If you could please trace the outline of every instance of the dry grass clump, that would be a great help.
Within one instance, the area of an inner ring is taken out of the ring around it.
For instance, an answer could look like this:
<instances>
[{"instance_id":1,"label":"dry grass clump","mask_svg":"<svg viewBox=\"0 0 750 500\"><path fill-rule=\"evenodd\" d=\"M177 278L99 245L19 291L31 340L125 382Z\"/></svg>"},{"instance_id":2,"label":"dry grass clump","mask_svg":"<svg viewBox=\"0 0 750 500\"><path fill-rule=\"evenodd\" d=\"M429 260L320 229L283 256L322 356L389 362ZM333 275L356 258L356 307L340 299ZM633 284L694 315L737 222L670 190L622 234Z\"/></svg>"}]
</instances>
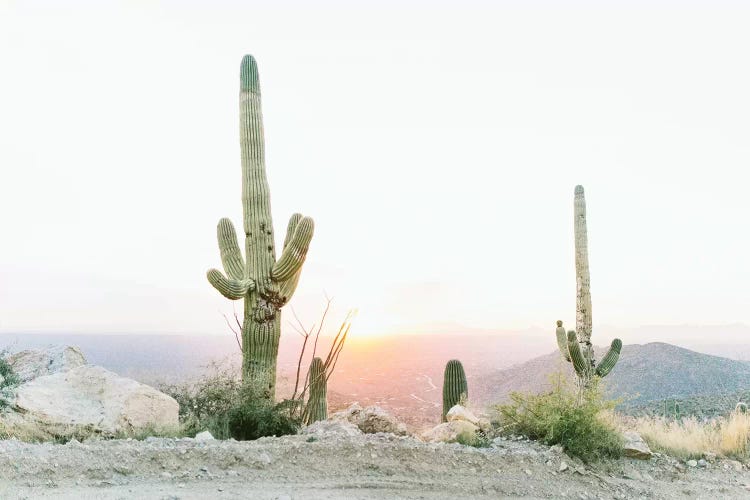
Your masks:
<instances>
[{"instance_id":1,"label":"dry grass clump","mask_svg":"<svg viewBox=\"0 0 750 500\"><path fill-rule=\"evenodd\" d=\"M705 422L700 421L693 417L685 418L681 420L668 420L661 417L642 417L623 425L637 431L654 451L662 452L683 459L700 458L709 453L721 456L744 459L750 458L750 414L734 411L727 417L718 418Z\"/></svg>"}]
</instances>

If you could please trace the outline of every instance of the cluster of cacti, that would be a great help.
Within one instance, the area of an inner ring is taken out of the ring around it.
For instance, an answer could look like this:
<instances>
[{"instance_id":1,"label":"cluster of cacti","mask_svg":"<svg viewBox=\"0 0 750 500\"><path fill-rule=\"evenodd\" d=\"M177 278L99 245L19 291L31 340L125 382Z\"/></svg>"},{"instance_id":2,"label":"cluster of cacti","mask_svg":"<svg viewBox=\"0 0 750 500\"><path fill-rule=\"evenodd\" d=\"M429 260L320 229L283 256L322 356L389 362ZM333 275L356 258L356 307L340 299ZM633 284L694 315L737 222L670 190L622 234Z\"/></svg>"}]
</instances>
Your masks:
<instances>
[{"instance_id":1,"label":"cluster of cacti","mask_svg":"<svg viewBox=\"0 0 750 500\"><path fill-rule=\"evenodd\" d=\"M454 406L458 404L465 404L468 397L468 389L466 377L463 367L460 361L456 360L450 360L446 365L444 373L443 388L443 398L442 421L445 422L448 411Z\"/></svg>"},{"instance_id":2,"label":"cluster of cacti","mask_svg":"<svg viewBox=\"0 0 750 500\"><path fill-rule=\"evenodd\" d=\"M564 359L573 364L579 383L579 389L587 386L593 376L605 377L612 369L618 360L623 343L618 338L612 341L610 349L600 362L596 364L593 347L591 343L592 325L592 317L586 219L586 207L583 187L579 185L574 190L574 222L576 279L577 284L576 319L576 331L565 332L562 321L557 321L556 337L559 348Z\"/></svg>"},{"instance_id":3,"label":"cluster of cacti","mask_svg":"<svg viewBox=\"0 0 750 500\"><path fill-rule=\"evenodd\" d=\"M221 294L232 300L244 299L244 312L242 330L243 380L253 385L262 397L273 400L275 395L276 371L280 331L280 309L288 302L295 290L313 233L313 220L294 213L289 222L281 258L276 259L268 184L266 176L260 88L256 60L249 54L242 59L240 75L240 137L242 168L243 227L245 236L245 256L241 253L234 227L229 219L224 218L219 221L217 232L222 263L226 274L214 269L207 271L208 280Z\"/></svg>"},{"instance_id":4,"label":"cluster of cacti","mask_svg":"<svg viewBox=\"0 0 750 500\"><path fill-rule=\"evenodd\" d=\"M327 417L327 382L325 366L320 357L314 357L311 363L308 374L309 393L308 400L305 412L305 424L308 425L320 420L325 420Z\"/></svg>"}]
</instances>

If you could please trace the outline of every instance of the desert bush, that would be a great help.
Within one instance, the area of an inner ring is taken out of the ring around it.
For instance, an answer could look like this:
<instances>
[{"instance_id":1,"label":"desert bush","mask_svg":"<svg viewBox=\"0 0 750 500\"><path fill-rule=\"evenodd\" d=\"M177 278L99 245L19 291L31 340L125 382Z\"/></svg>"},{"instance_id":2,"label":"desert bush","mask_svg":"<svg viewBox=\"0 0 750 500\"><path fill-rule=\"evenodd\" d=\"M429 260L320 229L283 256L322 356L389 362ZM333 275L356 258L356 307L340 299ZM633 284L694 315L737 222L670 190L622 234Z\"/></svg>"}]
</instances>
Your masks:
<instances>
[{"instance_id":1,"label":"desert bush","mask_svg":"<svg viewBox=\"0 0 750 500\"><path fill-rule=\"evenodd\" d=\"M470 446L478 448L486 448L491 445L491 441L485 432L480 430L473 432L469 431L458 434L455 441L463 445Z\"/></svg>"},{"instance_id":2,"label":"desert bush","mask_svg":"<svg viewBox=\"0 0 750 500\"><path fill-rule=\"evenodd\" d=\"M286 400L276 404L269 404L266 400L256 397L255 392L243 388L238 402L229 410L226 421L229 433L232 437L238 440L252 440L266 436L278 436L296 434L300 427L300 421L291 415L296 405L294 401Z\"/></svg>"},{"instance_id":3,"label":"desert bush","mask_svg":"<svg viewBox=\"0 0 750 500\"><path fill-rule=\"evenodd\" d=\"M532 394L511 393L511 403L495 406L502 433L522 435L549 445L561 444L569 455L580 457L585 463L608 457L616 458L622 455L622 437L618 430L610 423L606 414L618 403L605 400L596 380L583 392L579 403L578 393L564 383L562 376L558 376L550 393L536 395Z\"/></svg>"},{"instance_id":4,"label":"desert bush","mask_svg":"<svg viewBox=\"0 0 750 500\"><path fill-rule=\"evenodd\" d=\"M11 366L8 362L6 358L8 354L9 354L7 350L2 350L0 353L0 376L2 379L0 382L0 388L10 387L17 385L21 382L20 381L17 375Z\"/></svg>"},{"instance_id":5,"label":"desert bush","mask_svg":"<svg viewBox=\"0 0 750 500\"><path fill-rule=\"evenodd\" d=\"M244 386L235 371L213 364L209 372L194 384L172 385L161 386L161 390L175 399L179 405L179 413L182 430L186 435L193 436L199 432L207 430L218 439L234 438L240 440L256 439L265 436L278 436L297 433L299 426L299 419L292 414L296 404L288 400L277 404L270 403L264 398L260 397L248 386Z\"/></svg>"},{"instance_id":6,"label":"desert bush","mask_svg":"<svg viewBox=\"0 0 750 500\"><path fill-rule=\"evenodd\" d=\"M635 420L629 427L633 428L638 432L653 450L668 454L683 459L700 458L709 453L729 457L744 459L750 457L750 415L739 412L732 412L729 416L703 421L693 417L685 418L679 421L655 417L642 417Z\"/></svg>"}]
</instances>

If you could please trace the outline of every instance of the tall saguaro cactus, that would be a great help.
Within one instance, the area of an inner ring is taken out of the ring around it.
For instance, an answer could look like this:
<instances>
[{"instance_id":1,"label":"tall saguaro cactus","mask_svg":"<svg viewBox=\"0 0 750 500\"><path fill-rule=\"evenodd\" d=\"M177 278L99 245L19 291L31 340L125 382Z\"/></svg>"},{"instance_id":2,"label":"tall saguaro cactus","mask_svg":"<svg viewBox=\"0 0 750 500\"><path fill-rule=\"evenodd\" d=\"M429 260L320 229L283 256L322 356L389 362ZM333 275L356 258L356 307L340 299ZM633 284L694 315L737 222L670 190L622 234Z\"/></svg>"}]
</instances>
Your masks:
<instances>
[{"instance_id":1,"label":"tall saguaro cactus","mask_svg":"<svg viewBox=\"0 0 750 500\"><path fill-rule=\"evenodd\" d=\"M276 369L280 331L280 309L288 302L295 290L314 230L313 219L297 214L292 215L288 225L281 258L276 259L268 184L266 176L260 86L256 61L250 54L242 59L240 73L240 135L242 178L243 225L245 237L245 256L241 253L234 226L226 217L219 221L217 231L220 252L225 274L213 268L207 272L208 280L221 294L232 300L244 299L244 313L242 329L243 380L252 384L260 392L260 396L272 400L275 396Z\"/></svg>"},{"instance_id":2,"label":"tall saguaro cactus","mask_svg":"<svg viewBox=\"0 0 750 500\"><path fill-rule=\"evenodd\" d=\"M443 398L442 421L445 422L447 413L452 407L465 401L468 397L468 388L467 381L463 366L459 360L450 360L446 365L444 373L443 390Z\"/></svg>"},{"instance_id":3,"label":"tall saguaro cactus","mask_svg":"<svg viewBox=\"0 0 750 500\"><path fill-rule=\"evenodd\" d=\"M620 339L614 339L607 353L597 365L595 355L591 342L592 326L592 307L591 303L586 216L586 207L583 186L577 185L574 191L574 226L576 283L577 287L576 306L576 331L565 331L562 321L557 321L556 335L558 346L564 359L573 364L579 383L579 389L586 388L593 376L605 377L617 362L622 346Z\"/></svg>"}]
</instances>

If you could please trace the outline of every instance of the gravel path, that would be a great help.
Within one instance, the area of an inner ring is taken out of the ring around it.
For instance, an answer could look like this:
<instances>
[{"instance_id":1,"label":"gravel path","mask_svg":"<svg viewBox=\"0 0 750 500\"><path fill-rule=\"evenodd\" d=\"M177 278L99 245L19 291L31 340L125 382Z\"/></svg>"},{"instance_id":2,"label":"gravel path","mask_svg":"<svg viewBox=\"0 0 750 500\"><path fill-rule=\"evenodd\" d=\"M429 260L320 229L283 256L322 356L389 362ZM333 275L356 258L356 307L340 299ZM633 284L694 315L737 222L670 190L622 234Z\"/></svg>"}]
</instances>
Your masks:
<instances>
[{"instance_id":1,"label":"gravel path","mask_svg":"<svg viewBox=\"0 0 750 500\"><path fill-rule=\"evenodd\" d=\"M378 434L348 437L332 435L266 438L250 442L150 438L144 441L125 440L74 442L63 445L22 443L14 440L0 441L0 498L99 499L225 499L242 498L277 499L309 498L314 499L452 498L572 498L577 499L610 498L750 498L750 473L746 467L738 471L735 464L720 461L703 468L689 468L670 458L659 456L647 462L628 459L604 462L590 468L548 447L528 442L499 440L490 448L479 449L453 444L426 444L409 437Z\"/></svg>"}]
</instances>

